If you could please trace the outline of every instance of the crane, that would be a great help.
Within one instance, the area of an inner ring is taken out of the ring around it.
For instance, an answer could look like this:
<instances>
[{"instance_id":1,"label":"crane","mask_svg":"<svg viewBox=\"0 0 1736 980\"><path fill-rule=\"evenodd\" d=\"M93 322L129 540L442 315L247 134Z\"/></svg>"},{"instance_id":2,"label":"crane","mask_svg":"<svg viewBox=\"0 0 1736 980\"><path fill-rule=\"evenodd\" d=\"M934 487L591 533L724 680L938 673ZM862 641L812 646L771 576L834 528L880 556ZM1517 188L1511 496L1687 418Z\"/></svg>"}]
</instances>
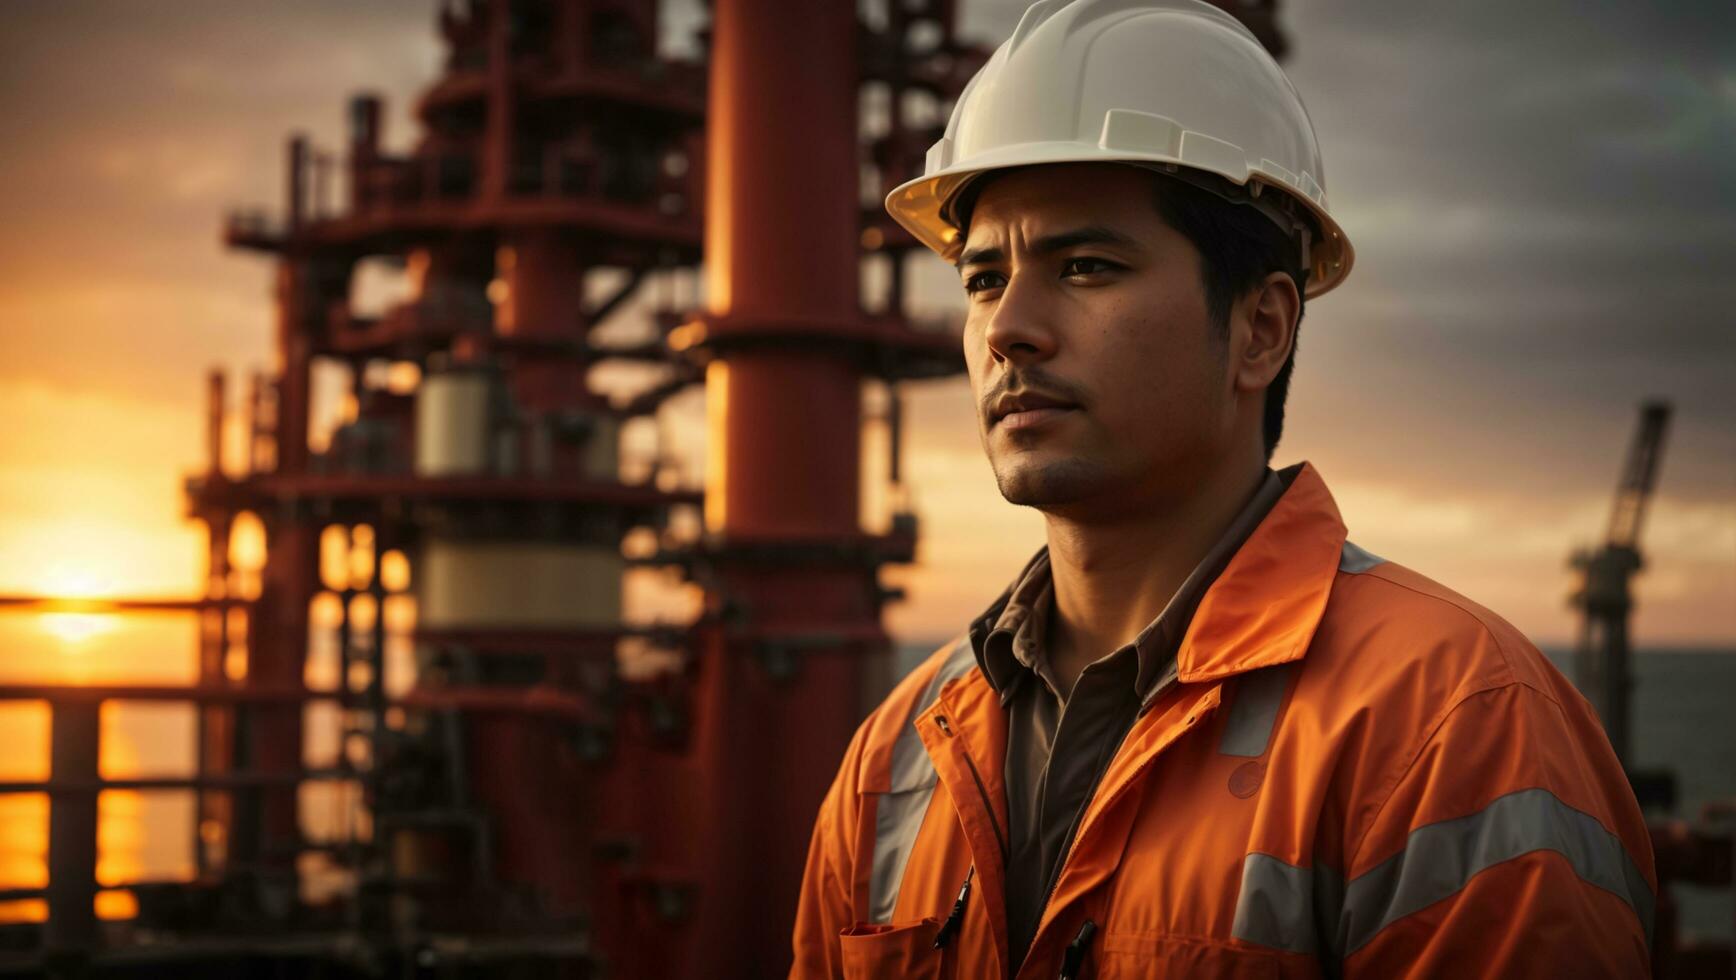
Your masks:
<instances>
[{"instance_id":1,"label":"crane","mask_svg":"<svg viewBox=\"0 0 1736 980\"><path fill-rule=\"evenodd\" d=\"M1597 709L1613 747L1625 766L1629 764L1630 678L1629 617L1633 604L1630 582L1643 565L1638 543L1648 502L1654 488L1672 408L1668 401L1650 400L1640 406L1640 423L1624 464L1604 542L1596 548L1576 550L1569 565L1580 573L1579 583L1569 602L1582 613L1575 663L1578 684Z\"/></svg>"}]
</instances>

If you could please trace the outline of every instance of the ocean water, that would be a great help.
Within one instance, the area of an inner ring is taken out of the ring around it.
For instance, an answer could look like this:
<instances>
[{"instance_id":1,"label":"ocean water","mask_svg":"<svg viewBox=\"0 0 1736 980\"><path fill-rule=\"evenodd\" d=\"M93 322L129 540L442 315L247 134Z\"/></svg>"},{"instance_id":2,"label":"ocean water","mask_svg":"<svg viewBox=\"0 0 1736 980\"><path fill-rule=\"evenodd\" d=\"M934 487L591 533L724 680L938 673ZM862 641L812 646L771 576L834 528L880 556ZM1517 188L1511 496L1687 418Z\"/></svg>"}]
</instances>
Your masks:
<instances>
[{"instance_id":1,"label":"ocean water","mask_svg":"<svg viewBox=\"0 0 1736 980\"><path fill-rule=\"evenodd\" d=\"M1668 769L1676 772L1678 800L1673 816L1695 819L1706 802L1736 800L1736 650L1658 650L1648 650L1634 657L1634 766L1643 769ZM1680 884L1675 891L1681 906L1681 927L1684 933L1731 938L1736 915L1731 889L1714 890ZM1569 662L1566 652L1549 650L1552 659L1565 669Z\"/></svg>"},{"instance_id":2,"label":"ocean water","mask_svg":"<svg viewBox=\"0 0 1736 980\"><path fill-rule=\"evenodd\" d=\"M1677 776L1677 806L1667 816L1695 819L1706 802L1736 800L1736 648L1724 649L1648 649L1634 656L1633 731L1634 764L1641 769L1671 769ZM1732 892L1678 884L1675 891L1681 908L1680 924L1684 934L1732 937L1736 915ZM906 644L897 651L895 670L902 677L939 646ZM1563 649L1544 649L1553 663L1572 678L1571 652Z\"/></svg>"}]
</instances>

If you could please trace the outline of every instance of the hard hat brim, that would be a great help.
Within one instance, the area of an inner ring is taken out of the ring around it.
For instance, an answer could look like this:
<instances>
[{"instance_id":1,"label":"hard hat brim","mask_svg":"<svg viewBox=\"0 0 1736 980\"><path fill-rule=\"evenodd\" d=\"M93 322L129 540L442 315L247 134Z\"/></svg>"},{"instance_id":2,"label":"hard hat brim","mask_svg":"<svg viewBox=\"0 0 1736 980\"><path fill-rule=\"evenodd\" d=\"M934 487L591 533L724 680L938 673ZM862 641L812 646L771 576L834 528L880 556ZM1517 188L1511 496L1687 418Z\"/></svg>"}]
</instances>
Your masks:
<instances>
[{"instance_id":1,"label":"hard hat brim","mask_svg":"<svg viewBox=\"0 0 1736 980\"><path fill-rule=\"evenodd\" d=\"M1292 187L1282 174L1255 171L1238 176L1198 167L1176 158L1162 155L1133 155L1088 144L1049 143L1000 146L933 174L909 180L892 190L885 199L886 211L917 240L949 262L956 262L963 245L961 232L948 218L949 205L974 177L996 170L1064 163L1123 163L1146 167L1179 168L1213 174L1255 195L1270 186L1304 208L1320 229L1319 240L1311 244L1306 297L1312 299L1336 287L1347 276L1354 261L1354 248L1338 223L1301 188Z\"/></svg>"}]
</instances>

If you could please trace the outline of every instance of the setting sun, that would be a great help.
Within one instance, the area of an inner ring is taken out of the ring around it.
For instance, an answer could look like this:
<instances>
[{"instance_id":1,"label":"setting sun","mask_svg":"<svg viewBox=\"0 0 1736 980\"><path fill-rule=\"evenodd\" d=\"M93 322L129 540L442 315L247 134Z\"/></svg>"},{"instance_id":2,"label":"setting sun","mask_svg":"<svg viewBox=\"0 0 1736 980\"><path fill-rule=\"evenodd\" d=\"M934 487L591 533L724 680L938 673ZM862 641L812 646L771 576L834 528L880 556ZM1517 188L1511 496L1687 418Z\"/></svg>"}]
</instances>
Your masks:
<instances>
[{"instance_id":1,"label":"setting sun","mask_svg":"<svg viewBox=\"0 0 1736 980\"><path fill-rule=\"evenodd\" d=\"M115 594L113 576L98 570L89 562L61 559L46 566L41 573L39 591L45 596L58 598L83 599L108 597Z\"/></svg>"},{"instance_id":2,"label":"setting sun","mask_svg":"<svg viewBox=\"0 0 1736 980\"><path fill-rule=\"evenodd\" d=\"M41 613L38 622L40 627L70 648L80 646L93 637L113 630L116 626L112 615L68 612Z\"/></svg>"}]
</instances>

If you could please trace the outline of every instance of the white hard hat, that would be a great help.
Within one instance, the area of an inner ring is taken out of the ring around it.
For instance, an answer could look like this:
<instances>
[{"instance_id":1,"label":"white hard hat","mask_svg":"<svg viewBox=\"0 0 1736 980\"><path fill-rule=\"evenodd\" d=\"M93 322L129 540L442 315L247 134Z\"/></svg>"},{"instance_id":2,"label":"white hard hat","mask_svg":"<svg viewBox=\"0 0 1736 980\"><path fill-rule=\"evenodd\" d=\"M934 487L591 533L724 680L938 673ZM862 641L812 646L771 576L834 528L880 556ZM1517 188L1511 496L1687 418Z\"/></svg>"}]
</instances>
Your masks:
<instances>
[{"instance_id":1,"label":"white hard hat","mask_svg":"<svg viewBox=\"0 0 1736 980\"><path fill-rule=\"evenodd\" d=\"M1197 0L1041 0L1028 7L1014 32L969 82L956 104L942 139L928 150L924 175L896 187L885 200L888 212L926 246L953 262L964 244L950 209L962 189L976 176L1001 168L1064 162L1122 162L1165 172L1259 209L1289 231L1301 234L1309 298L1337 286L1352 268L1352 244L1329 213L1320 154L1310 120L1294 87L1255 37L1229 13Z\"/></svg>"}]
</instances>

